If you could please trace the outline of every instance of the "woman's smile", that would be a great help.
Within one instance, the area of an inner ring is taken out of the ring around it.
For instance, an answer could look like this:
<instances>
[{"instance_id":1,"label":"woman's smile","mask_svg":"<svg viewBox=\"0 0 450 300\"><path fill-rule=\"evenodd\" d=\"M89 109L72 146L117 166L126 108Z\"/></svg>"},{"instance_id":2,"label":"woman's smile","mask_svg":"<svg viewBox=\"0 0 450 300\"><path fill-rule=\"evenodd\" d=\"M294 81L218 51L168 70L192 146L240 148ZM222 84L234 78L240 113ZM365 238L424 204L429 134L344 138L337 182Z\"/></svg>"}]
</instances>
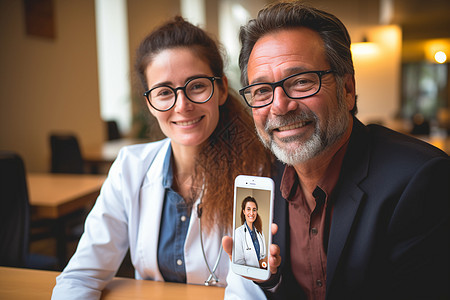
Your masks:
<instances>
[{"instance_id":1,"label":"woman's smile","mask_svg":"<svg viewBox=\"0 0 450 300\"><path fill-rule=\"evenodd\" d=\"M201 116L201 117L190 120L187 120L173 121L173 123L179 126L190 126L199 123L204 117L205 116Z\"/></svg>"}]
</instances>

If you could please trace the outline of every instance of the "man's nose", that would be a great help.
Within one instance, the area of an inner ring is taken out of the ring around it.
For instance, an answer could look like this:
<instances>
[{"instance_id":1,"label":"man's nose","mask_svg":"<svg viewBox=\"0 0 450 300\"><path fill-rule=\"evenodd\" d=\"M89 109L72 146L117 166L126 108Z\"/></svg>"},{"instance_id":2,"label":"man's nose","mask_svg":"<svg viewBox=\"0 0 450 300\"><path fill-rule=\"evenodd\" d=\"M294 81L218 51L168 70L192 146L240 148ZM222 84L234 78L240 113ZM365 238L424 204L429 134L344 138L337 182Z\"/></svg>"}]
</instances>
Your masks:
<instances>
[{"instance_id":1,"label":"man's nose","mask_svg":"<svg viewBox=\"0 0 450 300\"><path fill-rule=\"evenodd\" d=\"M292 99L289 98L286 94L281 86L277 86L279 87L275 87L273 94L273 101L271 107L271 112L276 115L284 115L290 111L296 110L298 107L298 103Z\"/></svg>"}]
</instances>

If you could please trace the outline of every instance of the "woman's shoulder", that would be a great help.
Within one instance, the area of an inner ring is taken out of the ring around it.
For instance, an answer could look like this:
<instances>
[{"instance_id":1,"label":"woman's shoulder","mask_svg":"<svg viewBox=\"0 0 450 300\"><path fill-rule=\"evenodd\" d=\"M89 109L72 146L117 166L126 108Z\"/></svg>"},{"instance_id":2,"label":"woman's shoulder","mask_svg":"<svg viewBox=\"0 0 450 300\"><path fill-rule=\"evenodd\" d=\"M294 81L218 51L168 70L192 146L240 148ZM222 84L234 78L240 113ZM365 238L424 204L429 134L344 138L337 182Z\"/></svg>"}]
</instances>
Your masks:
<instances>
[{"instance_id":1,"label":"woman's shoulder","mask_svg":"<svg viewBox=\"0 0 450 300\"><path fill-rule=\"evenodd\" d=\"M161 151L166 150L170 143L170 138L165 138L165 139L153 142L148 143L144 143L126 146L121 149L119 153L118 158L137 158L141 160L152 159Z\"/></svg>"},{"instance_id":2,"label":"woman's shoulder","mask_svg":"<svg viewBox=\"0 0 450 300\"><path fill-rule=\"evenodd\" d=\"M170 139L167 138L156 142L132 145L123 147L120 151L112 167L112 170L124 174L129 173L135 176L146 173L151 165L155 162L162 162L170 146Z\"/></svg>"},{"instance_id":3,"label":"woman's shoulder","mask_svg":"<svg viewBox=\"0 0 450 300\"><path fill-rule=\"evenodd\" d=\"M245 224L241 225L240 227L236 228L236 231L243 232L245 227Z\"/></svg>"}]
</instances>

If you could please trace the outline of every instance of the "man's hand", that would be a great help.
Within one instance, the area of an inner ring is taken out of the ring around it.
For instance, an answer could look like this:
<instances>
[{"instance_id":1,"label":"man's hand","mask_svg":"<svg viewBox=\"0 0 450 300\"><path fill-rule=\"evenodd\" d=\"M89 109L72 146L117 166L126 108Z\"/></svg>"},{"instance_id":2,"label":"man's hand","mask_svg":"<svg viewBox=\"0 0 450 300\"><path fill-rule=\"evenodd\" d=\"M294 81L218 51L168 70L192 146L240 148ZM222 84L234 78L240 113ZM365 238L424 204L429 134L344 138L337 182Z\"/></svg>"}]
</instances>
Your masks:
<instances>
[{"instance_id":1,"label":"man's hand","mask_svg":"<svg viewBox=\"0 0 450 300\"><path fill-rule=\"evenodd\" d=\"M274 244L271 244L269 250L269 262L271 275L277 273L277 270L281 263L280 249L278 245ZM222 244L225 251L229 256L231 262L232 256L232 248L233 242L232 237L226 236L224 236L222 240ZM272 235L275 235L278 229L278 227L276 224L272 224ZM254 280L257 282L261 282L263 281L258 281Z\"/></svg>"}]
</instances>

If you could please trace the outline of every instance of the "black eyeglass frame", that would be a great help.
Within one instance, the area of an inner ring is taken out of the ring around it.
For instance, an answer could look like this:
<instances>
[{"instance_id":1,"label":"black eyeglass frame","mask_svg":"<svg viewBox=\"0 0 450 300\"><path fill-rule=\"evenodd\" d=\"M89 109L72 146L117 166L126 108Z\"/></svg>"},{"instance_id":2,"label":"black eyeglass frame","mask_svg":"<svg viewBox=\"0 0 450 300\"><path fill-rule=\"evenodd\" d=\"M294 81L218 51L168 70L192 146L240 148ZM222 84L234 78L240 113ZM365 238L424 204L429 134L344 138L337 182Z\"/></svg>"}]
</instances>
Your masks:
<instances>
[{"instance_id":1,"label":"black eyeglass frame","mask_svg":"<svg viewBox=\"0 0 450 300\"><path fill-rule=\"evenodd\" d=\"M257 83L246 86L240 89L239 93L242 97L248 106L252 108L260 108L265 107L273 103L275 88L279 86L283 89L284 93L291 99L302 99L310 97L316 94L320 91L322 82L322 76L336 72L330 69L329 70L317 71L309 71L297 73L289 76L279 81L273 83L265 82ZM313 93L309 95L305 96L297 97L291 97L286 91L284 87L284 82L289 79L296 76L304 74L308 74L309 73L314 73L318 75L319 79L319 86L317 90ZM271 100L267 103L263 105L258 106L252 105L246 99L244 91L249 88L255 86L259 85L270 85L272 89L272 96Z\"/></svg>"},{"instance_id":2,"label":"black eyeglass frame","mask_svg":"<svg viewBox=\"0 0 450 300\"><path fill-rule=\"evenodd\" d=\"M178 90L182 90L187 99L192 102L198 104L202 104L208 102L214 94L214 82L217 80L222 80L222 78L221 77L211 76L212 77L206 76L199 76L190 79L186 82L184 86L182 86L174 88L168 85L160 85L153 88L144 92L143 96L147 99L148 103L156 110L163 112L168 111L174 107L176 103L178 95L177 92ZM205 100L200 102L190 99L186 92L186 88L189 84L191 82L198 79L208 79L211 81L212 85L212 90L210 96ZM172 105L169 108L165 109L160 109L154 106L151 101L150 98L150 93L154 90L161 87L165 87L168 88L173 91L175 98Z\"/></svg>"}]
</instances>

